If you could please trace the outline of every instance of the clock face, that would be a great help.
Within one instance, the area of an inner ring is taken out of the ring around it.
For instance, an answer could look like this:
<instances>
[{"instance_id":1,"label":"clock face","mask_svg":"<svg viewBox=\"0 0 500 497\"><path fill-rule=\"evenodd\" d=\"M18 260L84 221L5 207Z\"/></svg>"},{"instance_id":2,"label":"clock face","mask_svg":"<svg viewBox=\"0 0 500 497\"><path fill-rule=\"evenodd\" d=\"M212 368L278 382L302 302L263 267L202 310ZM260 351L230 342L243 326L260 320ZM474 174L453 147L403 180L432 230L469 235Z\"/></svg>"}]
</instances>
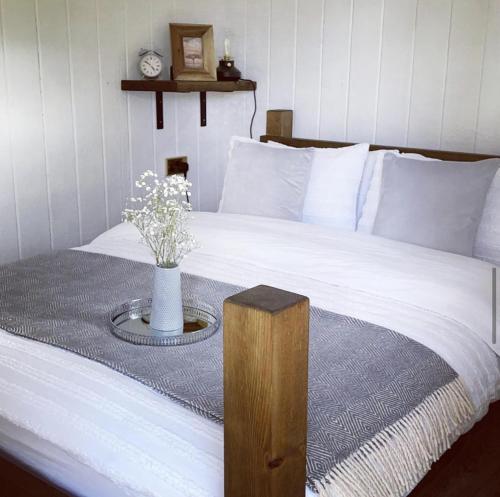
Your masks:
<instances>
[{"instance_id":1,"label":"clock face","mask_svg":"<svg viewBox=\"0 0 500 497\"><path fill-rule=\"evenodd\" d=\"M159 76L162 70L162 62L161 58L154 54L145 54L140 60L139 64L139 68L141 72L145 77L150 78L154 78Z\"/></svg>"}]
</instances>

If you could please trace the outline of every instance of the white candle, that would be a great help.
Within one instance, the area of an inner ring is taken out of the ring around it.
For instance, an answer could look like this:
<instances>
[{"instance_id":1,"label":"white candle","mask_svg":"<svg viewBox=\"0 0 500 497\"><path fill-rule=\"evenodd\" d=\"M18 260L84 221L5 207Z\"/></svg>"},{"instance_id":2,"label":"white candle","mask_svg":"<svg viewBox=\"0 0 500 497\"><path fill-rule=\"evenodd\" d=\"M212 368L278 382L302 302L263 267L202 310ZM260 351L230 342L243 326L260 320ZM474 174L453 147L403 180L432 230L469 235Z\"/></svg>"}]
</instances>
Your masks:
<instances>
[{"instance_id":1,"label":"white candle","mask_svg":"<svg viewBox=\"0 0 500 497\"><path fill-rule=\"evenodd\" d=\"M224 42L225 53L224 54L224 58L229 59L230 59L230 41L227 37Z\"/></svg>"}]
</instances>

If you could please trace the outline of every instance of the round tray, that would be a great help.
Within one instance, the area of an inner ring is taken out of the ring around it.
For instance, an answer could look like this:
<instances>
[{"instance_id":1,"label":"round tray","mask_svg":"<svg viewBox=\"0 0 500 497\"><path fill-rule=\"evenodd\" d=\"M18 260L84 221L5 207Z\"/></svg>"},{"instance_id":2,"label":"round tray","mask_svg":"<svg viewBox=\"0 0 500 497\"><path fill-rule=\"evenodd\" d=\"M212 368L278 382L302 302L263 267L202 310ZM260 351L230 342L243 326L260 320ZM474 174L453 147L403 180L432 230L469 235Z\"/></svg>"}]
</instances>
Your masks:
<instances>
[{"instance_id":1,"label":"round tray","mask_svg":"<svg viewBox=\"0 0 500 497\"><path fill-rule=\"evenodd\" d=\"M149 326L149 319L151 312L151 306L152 298L148 299L137 299L125 303L113 311L111 317L112 331L114 335L125 341L140 345L169 346L192 344L206 339L215 333L219 329L220 320L217 312L210 305L200 302L188 301L184 303L184 332L180 335L174 335L154 329Z\"/></svg>"}]
</instances>

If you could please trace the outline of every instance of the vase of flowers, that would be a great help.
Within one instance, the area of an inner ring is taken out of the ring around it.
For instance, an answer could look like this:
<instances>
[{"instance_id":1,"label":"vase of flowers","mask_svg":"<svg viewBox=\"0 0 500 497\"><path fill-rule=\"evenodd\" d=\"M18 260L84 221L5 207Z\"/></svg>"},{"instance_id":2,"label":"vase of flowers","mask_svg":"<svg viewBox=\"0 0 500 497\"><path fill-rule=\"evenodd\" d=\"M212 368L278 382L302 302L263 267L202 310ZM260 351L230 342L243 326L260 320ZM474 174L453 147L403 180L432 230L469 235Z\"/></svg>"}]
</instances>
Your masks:
<instances>
[{"instance_id":1,"label":"vase of flowers","mask_svg":"<svg viewBox=\"0 0 500 497\"><path fill-rule=\"evenodd\" d=\"M139 231L143 241L152 251L156 261L154 276L152 306L150 321L150 328L174 335L183 333L183 313L180 270L179 266L184 257L197 246L196 241L188 229L191 207L188 201L191 183L179 175L168 176L162 180L158 179L158 175L149 170L142 174L135 186L145 194L129 199L135 208L126 208L123 213L124 220L135 225Z\"/></svg>"}]
</instances>

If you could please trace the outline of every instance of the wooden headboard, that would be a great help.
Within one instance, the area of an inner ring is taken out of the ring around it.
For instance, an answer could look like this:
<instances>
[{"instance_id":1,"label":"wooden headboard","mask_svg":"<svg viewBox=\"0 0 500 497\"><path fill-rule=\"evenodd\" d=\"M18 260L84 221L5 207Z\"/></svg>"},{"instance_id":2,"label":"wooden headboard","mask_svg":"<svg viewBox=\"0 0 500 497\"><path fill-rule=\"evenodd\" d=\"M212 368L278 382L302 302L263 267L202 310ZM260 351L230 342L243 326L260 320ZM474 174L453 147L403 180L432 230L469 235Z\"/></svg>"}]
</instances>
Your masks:
<instances>
[{"instance_id":1,"label":"wooden headboard","mask_svg":"<svg viewBox=\"0 0 500 497\"><path fill-rule=\"evenodd\" d=\"M266 134L260 137L260 142L267 142L272 141L299 148L315 147L318 148L339 148L353 145L355 143L298 138L292 138L292 128L293 112L290 110L269 110L267 116L267 129ZM414 153L441 160L452 161L473 162L493 158L500 158L500 155L493 155L447 151L413 148L385 145L370 145L370 150L390 149L394 150L396 149L404 153Z\"/></svg>"}]
</instances>

